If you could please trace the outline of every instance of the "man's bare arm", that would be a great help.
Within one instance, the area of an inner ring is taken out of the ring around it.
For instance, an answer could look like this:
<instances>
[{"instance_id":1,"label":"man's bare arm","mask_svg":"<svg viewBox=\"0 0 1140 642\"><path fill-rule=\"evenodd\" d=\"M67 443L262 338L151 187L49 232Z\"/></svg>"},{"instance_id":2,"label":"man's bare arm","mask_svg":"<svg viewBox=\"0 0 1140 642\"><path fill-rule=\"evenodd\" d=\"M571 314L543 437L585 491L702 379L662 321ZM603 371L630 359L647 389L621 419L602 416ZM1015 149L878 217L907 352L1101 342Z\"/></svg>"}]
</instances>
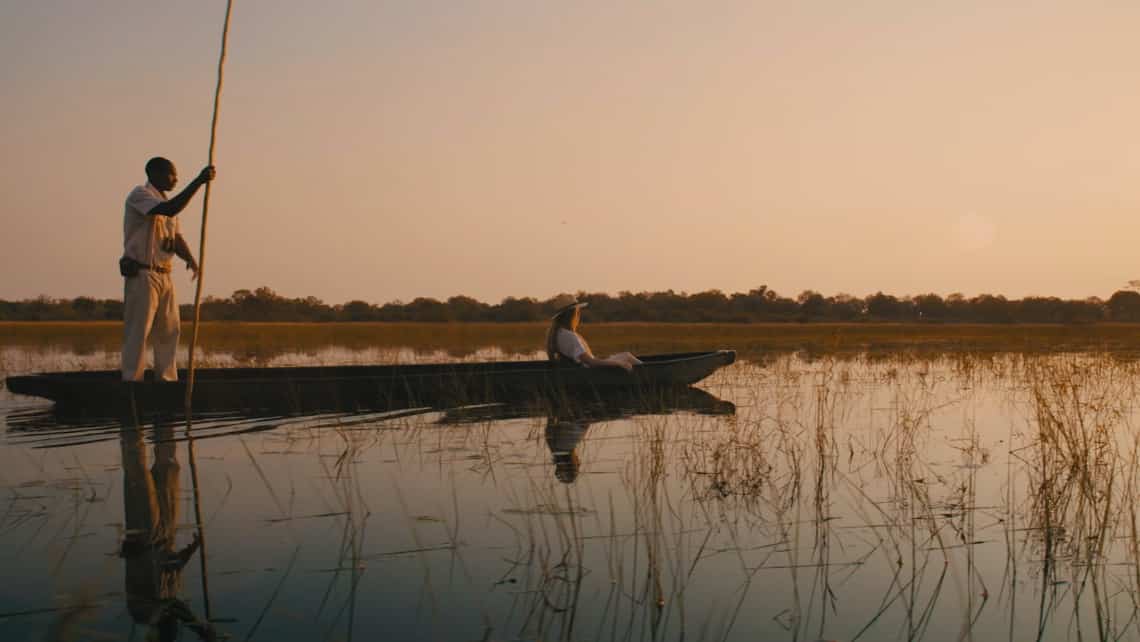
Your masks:
<instances>
[{"instance_id":1,"label":"man's bare arm","mask_svg":"<svg viewBox=\"0 0 1140 642\"><path fill-rule=\"evenodd\" d=\"M182 235L178 234L175 239L174 253L180 258L186 262L186 266L194 273L192 278L197 278L199 267L193 255L189 246Z\"/></svg>"},{"instance_id":2,"label":"man's bare arm","mask_svg":"<svg viewBox=\"0 0 1140 642\"><path fill-rule=\"evenodd\" d=\"M214 179L216 172L213 166L207 166L181 192L172 198L153 207L147 214L152 216L157 215L172 217L183 211L199 188L206 183Z\"/></svg>"}]
</instances>

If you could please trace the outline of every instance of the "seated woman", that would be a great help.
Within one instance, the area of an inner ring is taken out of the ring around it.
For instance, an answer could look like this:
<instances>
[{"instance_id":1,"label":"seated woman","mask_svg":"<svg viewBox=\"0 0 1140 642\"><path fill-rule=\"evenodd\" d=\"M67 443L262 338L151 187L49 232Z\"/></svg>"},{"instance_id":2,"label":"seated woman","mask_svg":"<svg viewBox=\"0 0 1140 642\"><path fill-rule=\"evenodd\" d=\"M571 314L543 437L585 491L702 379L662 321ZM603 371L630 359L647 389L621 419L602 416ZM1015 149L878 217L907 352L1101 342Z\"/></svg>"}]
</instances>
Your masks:
<instances>
[{"instance_id":1,"label":"seated woman","mask_svg":"<svg viewBox=\"0 0 1140 642\"><path fill-rule=\"evenodd\" d=\"M628 372L642 363L637 357L628 352L619 353L604 359L595 357L583 337L576 331L580 322L581 308L586 307L588 303L574 301L568 296L570 302L560 308L553 317L546 338L546 352L551 361L568 360L587 367L621 367Z\"/></svg>"}]
</instances>

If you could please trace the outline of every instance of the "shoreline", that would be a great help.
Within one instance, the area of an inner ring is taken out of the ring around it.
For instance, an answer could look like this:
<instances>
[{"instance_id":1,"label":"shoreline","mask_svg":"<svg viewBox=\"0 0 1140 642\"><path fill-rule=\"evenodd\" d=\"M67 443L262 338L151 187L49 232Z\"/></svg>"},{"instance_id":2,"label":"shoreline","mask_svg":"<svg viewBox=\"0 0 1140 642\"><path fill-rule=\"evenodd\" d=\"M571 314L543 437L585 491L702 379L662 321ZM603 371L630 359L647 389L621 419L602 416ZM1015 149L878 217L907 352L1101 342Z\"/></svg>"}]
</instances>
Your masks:
<instances>
[{"instance_id":1,"label":"shoreline","mask_svg":"<svg viewBox=\"0 0 1140 642\"><path fill-rule=\"evenodd\" d=\"M596 351L627 350L646 353L732 348L744 355L775 351L846 352L888 351L1003 352L1140 351L1140 324L1110 322L1078 325L1038 324L837 323L669 323L647 322L587 323L581 329ZM507 352L523 354L541 350L546 322L499 323L495 322L272 322L208 321L201 324L199 343L213 350L303 351L325 347L363 348L404 346L461 353L495 345ZM0 321L0 347L74 346L81 349L119 350L122 323L118 321ZM183 322L182 344L187 344L191 322Z\"/></svg>"}]
</instances>

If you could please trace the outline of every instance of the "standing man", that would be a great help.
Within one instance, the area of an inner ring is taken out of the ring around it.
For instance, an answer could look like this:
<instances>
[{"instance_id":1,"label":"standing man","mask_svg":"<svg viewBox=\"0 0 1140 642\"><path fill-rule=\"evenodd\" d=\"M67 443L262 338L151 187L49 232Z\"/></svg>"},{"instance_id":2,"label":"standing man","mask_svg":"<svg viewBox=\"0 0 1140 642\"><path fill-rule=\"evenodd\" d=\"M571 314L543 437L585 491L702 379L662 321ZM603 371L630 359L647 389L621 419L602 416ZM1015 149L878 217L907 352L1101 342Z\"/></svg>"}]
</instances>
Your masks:
<instances>
[{"instance_id":1,"label":"standing man","mask_svg":"<svg viewBox=\"0 0 1140 642\"><path fill-rule=\"evenodd\" d=\"M162 157L149 159L145 167L148 182L133 189L126 199L124 223L124 253L120 261L120 270L125 279L124 302L124 336L122 352L122 377L124 381L142 381L146 367L146 347L148 338L154 345L154 370L156 378L165 381L177 381L176 353L180 329L180 317L170 273L173 256L177 256L184 260L194 279L198 277L198 265L181 233L177 215L183 210L200 187L215 178L215 167L208 166L176 196L167 200L166 193L177 184L177 172L172 162Z\"/></svg>"}]
</instances>

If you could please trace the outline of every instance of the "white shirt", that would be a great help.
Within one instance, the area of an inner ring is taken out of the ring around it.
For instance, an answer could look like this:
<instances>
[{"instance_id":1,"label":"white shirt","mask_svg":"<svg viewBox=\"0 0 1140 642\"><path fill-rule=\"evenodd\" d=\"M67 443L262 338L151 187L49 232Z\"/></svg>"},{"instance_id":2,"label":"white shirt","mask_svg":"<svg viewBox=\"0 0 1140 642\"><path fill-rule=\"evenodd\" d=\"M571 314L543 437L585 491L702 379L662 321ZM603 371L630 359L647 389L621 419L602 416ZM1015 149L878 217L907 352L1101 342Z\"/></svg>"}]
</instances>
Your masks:
<instances>
[{"instance_id":1,"label":"white shirt","mask_svg":"<svg viewBox=\"0 0 1140 642\"><path fill-rule=\"evenodd\" d=\"M565 328L559 328L556 338L556 345L559 353L577 363L581 363L580 359L582 355L590 352L589 347L583 337L576 333Z\"/></svg>"},{"instance_id":2,"label":"white shirt","mask_svg":"<svg viewBox=\"0 0 1140 642\"><path fill-rule=\"evenodd\" d=\"M124 256L149 265L170 268L174 254L163 249L164 241L173 238L179 234L180 228L178 218L159 215L150 216L146 214L157 205L165 201L164 194L149 183L137 186L128 195L125 203L124 224Z\"/></svg>"}]
</instances>

